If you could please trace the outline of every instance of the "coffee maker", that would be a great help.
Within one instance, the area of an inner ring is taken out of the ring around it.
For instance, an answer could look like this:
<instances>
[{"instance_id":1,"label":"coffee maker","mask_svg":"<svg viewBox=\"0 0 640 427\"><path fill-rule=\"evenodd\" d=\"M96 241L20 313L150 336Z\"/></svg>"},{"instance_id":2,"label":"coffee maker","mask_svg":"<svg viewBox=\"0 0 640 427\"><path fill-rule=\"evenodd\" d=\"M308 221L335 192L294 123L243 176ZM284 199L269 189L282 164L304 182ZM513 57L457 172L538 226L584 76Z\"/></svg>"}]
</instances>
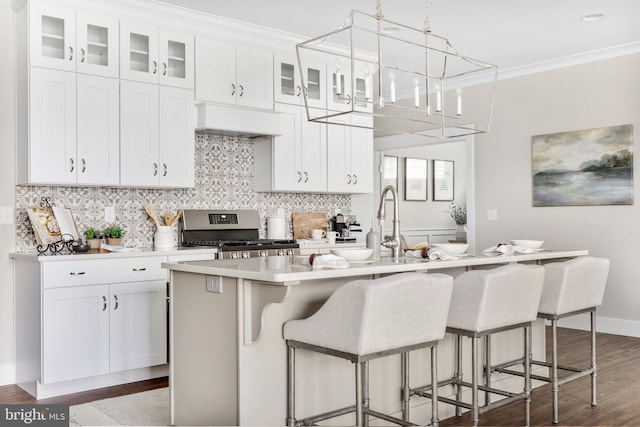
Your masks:
<instances>
[{"instance_id":1,"label":"coffee maker","mask_svg":"<svg viewBox=\"0 0 640 427\"><path fill-rule=\"evenodd\" d=\"M352 233L362 232L360 225L357 221L355 215L350 215L338 214L331 218L332 229L340 234L336 237L336 242L355 242L356 238Z\"/></svg>"}]
</instances>

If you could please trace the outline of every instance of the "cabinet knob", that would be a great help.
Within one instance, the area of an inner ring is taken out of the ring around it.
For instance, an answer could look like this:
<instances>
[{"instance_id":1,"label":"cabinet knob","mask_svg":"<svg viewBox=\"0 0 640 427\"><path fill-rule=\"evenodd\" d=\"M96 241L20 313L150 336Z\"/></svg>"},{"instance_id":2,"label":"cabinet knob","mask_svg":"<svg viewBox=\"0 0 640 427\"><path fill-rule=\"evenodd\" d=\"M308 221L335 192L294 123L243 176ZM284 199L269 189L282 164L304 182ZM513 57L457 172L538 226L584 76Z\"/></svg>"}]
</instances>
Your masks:
<instances>
[{"instance_id":1,"label":"cabinet knob","mask_svg":"<svg viewBox=\"0 0 640 427\"><path fill-rule=\"evenodd\" d=\"M157 176L158 172L158 167L157 163L154 162L153 165L154 169L153 176Z\"/></svg>"},{"instance_id":2,"label":"cabinet knob","mask_svg":"<svg viewBox=\"0 0 640 427\"><path fill-rule=\"evenodd\" d=\"M300 183L302 180L302 176L301 172L298 171L297 174L298 172L298 178L297 182Z\"/></svg>"},{"instance_id":3,"label":"cabinet knob","mask_svg":"<svg viewBox=\"0 0 640 427\"><path fill-rule=\"evenodd\" d=\"M77 276L86 274L86 272L82 271L80 272L70 272L69 274L73 276Z\"/></svg>"},{"instance_id":4,"label":"cabinet knob","mask_svg":"<svg viewBox=\"0 0 640 427\"><path fill-rule=\"evenodd\" d=\"M75 163L73 158L70 158L70 172L74 172L75 167Z\"/></svg>"},{"instance_id":5,"label":"cabinet knob","mask_svg":"<svg viewBox=\"0 0 640 427\"><path fill-rule=\"evenodd\" d=\"M350 174L347 174L347 178L348 178L347 184L351 184L352 178Z\"/></svg>"},{"instance_id":6,"label":"cabinet knob","mask_svg":"<svg viewBox=\"0 0 640 427\"><path fill-rule=\"evenodd\" d=\"M74 54L73 47L71 46L69 46L69 59L70 61L73 60Z\"/></svg>"},{"instance_id":7,"label":"cabinet knob","mask_svg":"<svg viewBox=\"0 0 640 427\"><path fill-rule=\"evenodd\" d=\"M103 302L103 307L102 311L106 311L107 307L107 300L106 296L102 296Z\"/></svg>"},{"instance_id":8,"label":"cabinet knob","mask_svg":"<svg viewBox=\"0 0 640 427\"><path fill-rule=\"evenodd\" d=\"M119 301L117 295L114 295L114 301L115 305L114 306L114 310L117 310L119 305Z\"/></svg>"},{"instance_id":9,"label":"cabinet knob","mask_svg":"<svg viewBox=\"0 0 640 427\"><path fill-rule=\"evenodd\" d=\"M309 178L309 176L307 172L305 171L304 173L305 177L304 182L307 183Z\"/></svg>"},{"instance_id":10,"label":"cabinet knob","mask_svg":"<svg viewBox=\"0 0 640 427\"><path fill-rule=\"evenodd\" d=\"M236 91L236 85L233 83L231 83L231 95L234 96Z\"/></svg>"},{"instance_id":11,"label":"cabinet knob","mask_svg":"<svg viewBox=\"0 0 640 427\"><path fill-rule=\"evenodd\" d=\"M163 64L163 70L162 74L165 75L167 75L167 65L164 61L162 64Z\"/></svg>"},{"instance_id":12,"label":"cabinet knob","mask_svg":"<svg viewBox=\"0 0 640 427\"><path fill-rule=\"evenodd\" d=\"M156 61L152 61L153 63L153 74L156 74L158 70L158 65Z\"/></svg>"},{"instance_id":13,"label":"cabinet knob","mask_svg":"<svg viewBox=\"0 0 640 427\"><path fill-rule=\"evenodd\" d=\"M137 272L146 271L146 268L144 267L140 268L133 268L132 271Z\"/></svg>"},{"instance_id":14,"label":"cabinet knob","mask_svg":"<svg viewBox=\"0 0 640 427\"><path fill-rule=\"evenodd\" d=\"M84 158L82 158L81 161L82 169L81 167L81 172L84 173L86 172L86 162Z\"/></svg>"},{"instance_id":15,"label":"cabinet knob","mask_svg":"<svg viewBox=\"0 0 640 427\"><path fill-rule=\"evenodd\" d=\"M354 174L353 176L354 180L353 184L356 185L358 181L357 177L358 176Z\"/></svg>"},{"instance_id":16,"label":"cabinet knob","mask_svg":"<svg viewBox=\"0 0 640 427\"><path fill-rule=\"evenodd\" d=\"M347 95L347 99L346 103L348 106L351 102L351 97L348 93Z\"/></svg>"},{"instance_id":17,"label":"cabinet knob","mask_svg":"<svg viewBox=\"0 0 640 427\"><path fill-rule=\"evenodd\" d=\"M81 62L84 63L85 61L85 49L83 48L80 49L81 55Z\"/></svg>"},{"instance_id":18,"label":"cabinet knob","mask_svg":"<svg viewBox=\"0 0 640 427\"><path fill-rule=\"evenodd\" d=\"M168 169L166 163L163 163L163 176L166 177L167 175L167 171Z\"/></svg>"},{"instance_id":19,"label":"cabinet knob","mask_svg":"<svg viewBox=\"0 0 640 427\"><path fill-rule=\"evenodd\" d=\"M239 95L240 97L243 96L244 91L244 87L243 85L239 85L240 92Z\"/></svg>"},{"instance_id":20,"label":"cabinet knob","mask_svg":"<svg viewBox=\"0 0 640 427\"><path fill-rule=\"evenodd\" d=\"M297 92L295 96L300 96L301 94L301 90L302 92L301 86L296 86L297 90Z\"/></svg>"}]
</instances>

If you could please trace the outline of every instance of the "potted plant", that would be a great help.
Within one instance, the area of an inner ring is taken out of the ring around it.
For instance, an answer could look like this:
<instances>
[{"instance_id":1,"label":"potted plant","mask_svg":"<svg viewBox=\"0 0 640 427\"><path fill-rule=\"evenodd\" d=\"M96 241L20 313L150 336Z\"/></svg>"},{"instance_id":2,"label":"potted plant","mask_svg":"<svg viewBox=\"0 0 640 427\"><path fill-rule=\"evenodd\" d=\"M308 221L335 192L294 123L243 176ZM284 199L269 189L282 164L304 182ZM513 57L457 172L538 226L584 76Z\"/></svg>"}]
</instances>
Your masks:
<instances>
[{"instance_id":1,"label":"potted plant","mask_svg":"<svg viewBox=\"0 0 640 427\"><path fill-rule=\"evenodd\" d=\"M92 227L88 227L85 231L85 236L90 249L100 249L102 238L102 233L97 229Z\"/></svg>"},{"instance_id":2,"label":"potted plant","mask_svg":"<svg viewBox=\"0 0 640 427\"><path fill-rule=\"evenodd\" d=\"M119 225L113 224L104 229L103 232L107 239L107 243L110 245L121 245L124 232L123 228Z\"/></svg>"},{"instance_id":3,"label":"potted plant","mask_svg":"<svg viewBox=\"0 0 640 427\"><path fill-rule=\"evenodd\" d=\"M455 222L458 227L456 233L456 239L460 239L462 240L466 239L467 209L466 205L459 206L452 202L449 206L448 212Z\"/></svg>"}]
</instances>

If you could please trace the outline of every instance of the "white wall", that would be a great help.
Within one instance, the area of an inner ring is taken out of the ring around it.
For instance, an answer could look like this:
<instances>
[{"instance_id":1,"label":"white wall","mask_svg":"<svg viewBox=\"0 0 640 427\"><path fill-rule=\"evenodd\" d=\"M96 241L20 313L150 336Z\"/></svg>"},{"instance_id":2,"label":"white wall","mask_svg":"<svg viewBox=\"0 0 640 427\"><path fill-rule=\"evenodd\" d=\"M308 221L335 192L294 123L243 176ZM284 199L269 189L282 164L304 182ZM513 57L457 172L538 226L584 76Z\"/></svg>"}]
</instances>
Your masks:
<instances>
[{"instance_id":1,"label":"white wall","mask_svg":"<svg viewBox=\"0 0 640 427\"><path fill-rule=\"evenodd\" d=\"M10 0L0 0L0 37L2 41L0 49L0 206L14 208L15 202L15 102L14 18ZM15 249L15 229L13 224L0 224L0 385L15 383L14 369L13 296L13 265L7 254Z\"/></svg>"},{"instance_id":2,"label":"white wall","mask_svg":"<svg viewBox=\"0 0 640 427\"><path fill-rule=\"evenodd\" d=\"M562 207L532 207L531 136L541 134L633 123L635 135L634 147L638 146L640 131L640 54L626 56L498 82L491 132L476 137L475 148L476 227L476 247L482 248L514 238L545 239L545 247L553 249L588 249L592 255L608 257L611 261L611 268L603 305L598 312L599 330L640 337L640 271L636 269L638 258L637 244L640 240L640 177L635 173L635 204L629 206ZM486 221L486 209L498 209L498 221ZM473 90L465 90L465 102L473 102ZM636 156L635 165L640 161Z\"/></svg>"}]
</instances>

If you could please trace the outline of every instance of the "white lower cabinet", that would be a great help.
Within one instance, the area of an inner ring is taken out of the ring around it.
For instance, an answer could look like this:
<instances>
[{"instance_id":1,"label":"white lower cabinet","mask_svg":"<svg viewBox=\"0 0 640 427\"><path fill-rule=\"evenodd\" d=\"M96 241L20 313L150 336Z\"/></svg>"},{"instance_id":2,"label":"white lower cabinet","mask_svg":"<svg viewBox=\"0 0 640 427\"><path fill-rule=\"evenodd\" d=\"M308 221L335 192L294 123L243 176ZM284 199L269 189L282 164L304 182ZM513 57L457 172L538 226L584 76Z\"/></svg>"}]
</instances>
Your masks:
<instances>
[{"instance_id":1,"label":"white lower cabinet","mask_svg":"<svg viewBox=\"0 0 640 427\"><path fill-rule=\"evenodd\" d=\"M43 358L42 383L46 384L109 373L109 315L108 304L109 286L105 285L47 289L43 291Z\"/></svg>"},{"instance_id":2,"label":"white lower cabinet","mask_svg":"<svg viewBox=\"0 0 640 427\"><path fill-rule=\"evenodd\" d=\"M47 289L43 292L43 367L42 384L48 384L167 363L167 285L165 280L154 281Z\"/></svg>"}]
</instances>

